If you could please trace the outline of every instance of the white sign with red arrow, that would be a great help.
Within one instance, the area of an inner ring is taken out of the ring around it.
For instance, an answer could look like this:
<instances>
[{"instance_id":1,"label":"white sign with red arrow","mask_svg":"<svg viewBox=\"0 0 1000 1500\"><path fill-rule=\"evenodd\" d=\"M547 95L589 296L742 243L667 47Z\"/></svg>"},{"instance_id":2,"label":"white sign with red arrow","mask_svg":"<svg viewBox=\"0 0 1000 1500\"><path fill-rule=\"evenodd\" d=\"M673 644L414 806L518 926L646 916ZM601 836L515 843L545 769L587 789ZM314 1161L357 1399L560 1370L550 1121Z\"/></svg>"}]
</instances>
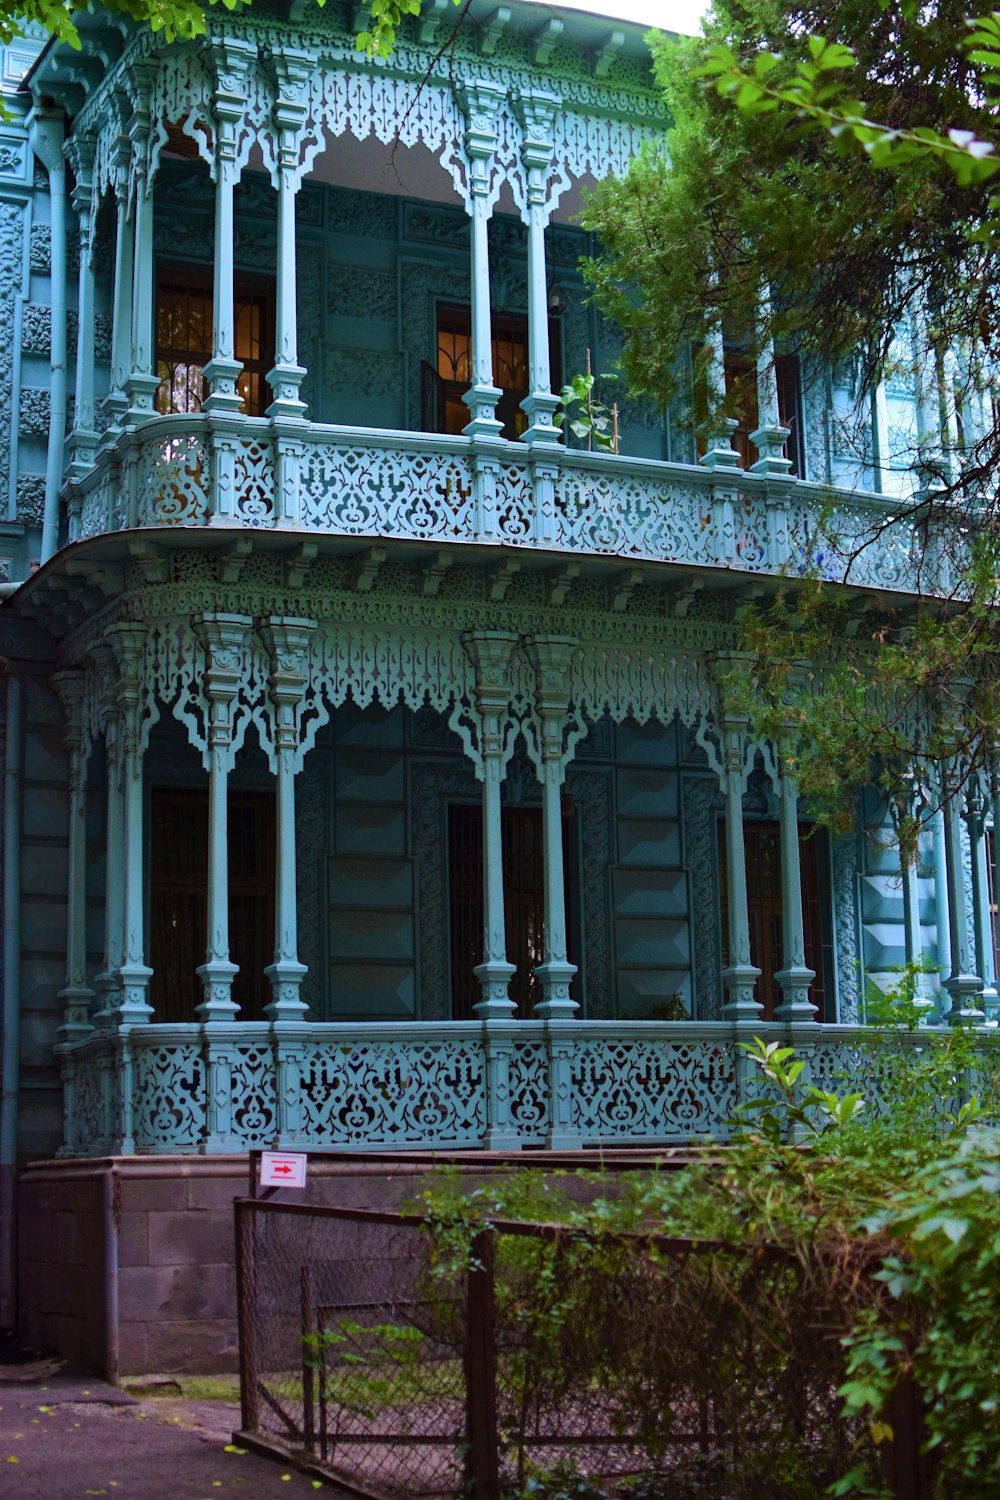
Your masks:
<instances>
[{"instance_id":1,"label":"white sign with red arrow","mask_svg":"<svg viewBox=\"0 0 1000 1500\"><path fill-rule=\"evenodd\" d=\"M306 1184L307 1164L307 1155L303 1153L275 1152L262 1152L260 1164L260 1187L304 1188Z\"/></svg>"}]
</instances>

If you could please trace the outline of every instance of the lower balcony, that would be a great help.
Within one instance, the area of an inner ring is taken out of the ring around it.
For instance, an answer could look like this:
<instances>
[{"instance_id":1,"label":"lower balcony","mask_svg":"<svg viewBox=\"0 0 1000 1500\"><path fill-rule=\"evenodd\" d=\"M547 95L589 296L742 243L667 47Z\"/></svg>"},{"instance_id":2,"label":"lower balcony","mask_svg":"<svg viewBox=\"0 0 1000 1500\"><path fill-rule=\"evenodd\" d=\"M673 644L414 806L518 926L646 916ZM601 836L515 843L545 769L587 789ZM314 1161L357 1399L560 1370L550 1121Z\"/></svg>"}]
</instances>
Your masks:
<instances>
[{"instance_id":1,"label":"lower balcony","mask_svg":"<svg viewBox=\"0 0 1000 1500\"><path fill-rule=\"evenodd\" d=\"M280 434L264 419L236 418L223 428L204 416L158 417L104 449L91 469L70 490L71 542L129 528L226 527L302 531L339 538L398 539L447 545L495 545L750 574L821 577L885 591L915 593L945 590L947 566L914 505L731 468L701 467L516 443L304 423Z\"/></svg>"},{"instance_id":2,"label":"lower balcony","mask_svg":"<svg viewBox=\"0 0 1000 1500\"><path fill-rule=\"evenodd\" d=\"M426 1023L418 1025L307 1024L155 1025L100 1031L61 1052L69 1137L63 1155L218 1153L273 1146L306 1149L499 1149L671 1145L729 1138L737 1106L760 1094L755 1068L741 1044L752 1035L792 1045L807 1064L805 1076L824 1090L861 1092L876 1113L928 1049L941 1044L949 1033L932 1029L895 1033L846 1026L649 1022ZM955 1076L953 1108L975 1087L966 1076ZM979 1043L985 1053L993 1038L984 1032Z\"/></svg>"}]
</instances>

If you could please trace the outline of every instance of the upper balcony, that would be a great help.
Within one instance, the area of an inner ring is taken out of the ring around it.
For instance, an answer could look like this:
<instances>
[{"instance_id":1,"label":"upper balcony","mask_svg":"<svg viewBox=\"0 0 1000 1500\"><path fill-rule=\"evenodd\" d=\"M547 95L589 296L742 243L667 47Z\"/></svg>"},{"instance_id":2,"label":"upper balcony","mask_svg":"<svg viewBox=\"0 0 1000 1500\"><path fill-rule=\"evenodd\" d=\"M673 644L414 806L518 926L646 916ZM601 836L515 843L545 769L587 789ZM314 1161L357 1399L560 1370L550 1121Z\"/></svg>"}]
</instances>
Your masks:
<instances>
[{"instance_id":1,"label":"upper balcony","mask_svg":"<svg viewBox=\"0 0 1000 1500\"><path fill-rule=\"evenodd\" d=\"M489 545L727 572L802 577L806 572L880 591L916 592L941 585L940 573L931 573L925 528L909 503L894 502L900 516L889 525L893 503L878 495L832 496L827 486L780 477L503 441L309 423L281 435L268 420L240 417L219 427L209 415L158 416L104 448L71 490L71 538L80 540L129 528L230 527L299 532L338 538L428 543L440 548Z\"/></svg>"},{"instance_id":2,"label":"upper balcony","mask_svg":"<svg viewBox=\"0 0 1000 1500\"><path fill-rule=\"evenodd\" d=\"M448 63L440 61L437 10L415 23L387 64L353 50L353 15L329 5L318 22L289 22L280 42L254 12L208 14L209 35L193 44L167 46L96 11L83 19L83 60L52 44L30 80L36 98L61 99L78 229L76 384L67 456L48 454L46 548L130 528L231 527L446 547L483 544L733 574L819 576L879 591L916 593L949 588L947 563L913 497L913 478L885 441L853 458L844 453L848 394L772 350L742 370L738 351L717 350L715 385L745 390L741 421L696 431L697 391L674 412L619 395L620 452L606 455L567 445L553 422L561 383L590 359L598 372L614 371L620 340L588 303L578 261L593 247L576 224L586 188L627 163L664 125L640 30L569 12L561 19L475 1ZM908 398L881 392L882 427L899 429ZM53 416L59 409L58 335L53 315ZM58 473L62 470L65 529L58 528ZM53 277L60 260L53 212Z\"/></svg>"}]
</instances>

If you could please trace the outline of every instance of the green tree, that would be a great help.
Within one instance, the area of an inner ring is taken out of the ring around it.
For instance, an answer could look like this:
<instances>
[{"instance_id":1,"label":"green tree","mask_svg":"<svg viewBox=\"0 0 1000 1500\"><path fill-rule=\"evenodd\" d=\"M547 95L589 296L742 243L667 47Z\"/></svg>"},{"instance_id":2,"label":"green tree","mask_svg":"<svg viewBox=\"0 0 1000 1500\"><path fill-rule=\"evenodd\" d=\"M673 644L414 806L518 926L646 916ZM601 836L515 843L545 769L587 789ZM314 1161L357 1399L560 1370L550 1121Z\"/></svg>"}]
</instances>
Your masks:
<instances>
[{"instance_id":1,"label":"green tree","mask_svg":"<svg viewBox=\"0 0 1000 1500\"><path fill-rule=\"evenodd\" d=\"M707 389L708 423L739 401L709 388L708 335L720 332L752 361L766 347L798 352L806 379L826 383L832 369L851 367L860 411L899 358L899 329L928 341L940 364L949 349L961 354L958 403L983 386L1000 353L1000 259L994 202L1000 19L990 15L969 30L965 0L934 0L918 9L912 0L718 0L700 39L654 40L654 60L673 123L663 150L648 150L623 180L601 185L585 216L604 248L587 270L599 302L625 329L624 375L632 389L681 406L695 384ZM840 818L873 774L892 790L909 761L962 756L967 767L984 758L1000 735L996 668L1000 437L994 422L959 451L944 452L923 441L920 517L940 546L964 557L950 598L892 612L883 604L842 630L851 602L846 590L806 577L787 584L772 604L749 617L748 638L760 661L752 707L762 732L777 732L788 710L790 662L808 656L825 661L825 691L800 700L802 779L818 807Z\"/></svg>"}]
</instances>

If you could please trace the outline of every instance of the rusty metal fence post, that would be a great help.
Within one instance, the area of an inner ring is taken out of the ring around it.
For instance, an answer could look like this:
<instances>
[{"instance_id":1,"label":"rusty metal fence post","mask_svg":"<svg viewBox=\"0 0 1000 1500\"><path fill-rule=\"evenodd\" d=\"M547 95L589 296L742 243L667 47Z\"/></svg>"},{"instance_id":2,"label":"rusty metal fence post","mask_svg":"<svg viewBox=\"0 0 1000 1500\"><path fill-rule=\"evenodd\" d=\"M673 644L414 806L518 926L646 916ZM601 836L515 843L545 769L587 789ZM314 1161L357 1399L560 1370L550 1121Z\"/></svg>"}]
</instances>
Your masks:
<instances>
[{"instance_id":1,"label":"rusty metal fence post","mask_svg":"<svg viewBox=\"0 0 1000 1500\"><path fill-rule=\"evenodd\" d=\"M255 1234L254 1204L238 1202L234 1204L236 1216L236 1253L238 1326L240 1378L241 1422L243 1432L255 1431L259 1425L259 1391L256 1340L258 1311L256 1295Z\"/></svg>"},{"instance_id":2,"label":"rusty metal fence post","mask_svg":"<svg viewBox=\"0 0 1000 1500\"><path fill-rule=\"evenodd\" d=\"M472 1242L466 1289L466 1331L464 1361L466 1396L466 1474L468 1487L476 1500L499 1500L500 1484L499 1472L494 1267L494 1239L492 1230L488 1229L477 1234Z\"/></svg>"}]
</instances>

